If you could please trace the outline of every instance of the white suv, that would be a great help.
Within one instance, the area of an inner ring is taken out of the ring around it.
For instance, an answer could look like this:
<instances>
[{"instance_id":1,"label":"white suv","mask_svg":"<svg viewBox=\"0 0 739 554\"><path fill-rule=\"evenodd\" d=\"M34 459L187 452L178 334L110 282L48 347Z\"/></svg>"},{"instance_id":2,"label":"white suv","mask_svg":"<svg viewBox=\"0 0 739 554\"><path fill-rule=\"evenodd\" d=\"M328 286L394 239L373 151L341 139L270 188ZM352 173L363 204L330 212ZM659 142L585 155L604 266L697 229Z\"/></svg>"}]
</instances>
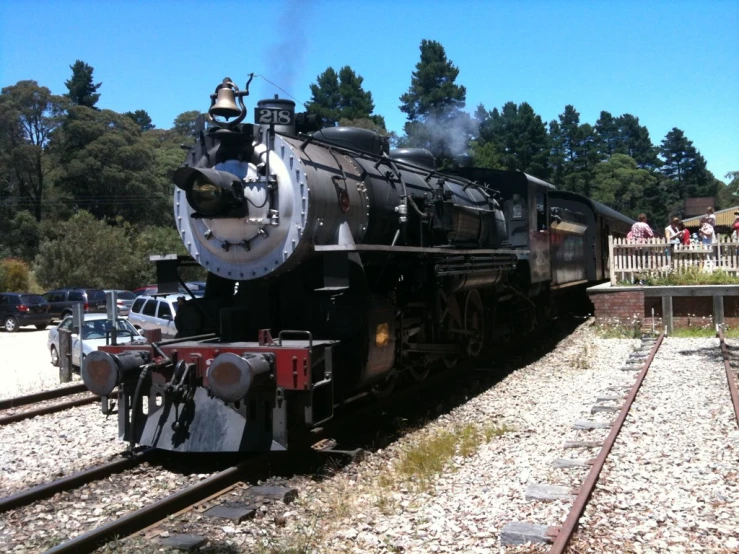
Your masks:
<instances>
[{"instance_id":1,"label":"white suv","mask_svg":"<svg viewBox=\"0 0 739 554\"><path fill-rule=\"evenodd\" d=\"M155 296L151 296L141 295L133 302L128 315L128 321L138 329L161 329L163 338L174 338L177 332L174 321L177 309L177 298L181 295Z\"/></svg>"}]
</instances>

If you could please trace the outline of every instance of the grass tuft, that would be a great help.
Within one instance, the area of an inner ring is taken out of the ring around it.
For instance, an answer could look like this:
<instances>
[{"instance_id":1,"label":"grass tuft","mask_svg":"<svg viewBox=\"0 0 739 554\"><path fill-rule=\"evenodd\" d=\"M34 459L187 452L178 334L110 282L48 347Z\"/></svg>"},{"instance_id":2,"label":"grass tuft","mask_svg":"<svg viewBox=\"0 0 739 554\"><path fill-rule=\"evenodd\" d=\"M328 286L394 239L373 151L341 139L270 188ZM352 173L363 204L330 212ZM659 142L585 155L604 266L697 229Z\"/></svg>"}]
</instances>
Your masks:
<instances>
[{"instance_id":1,"label":"grass tuft","mask_svg":"<svg viewBox=\"0 0 739 554\"><path fill-rule=\"evenodd\" d=\"M430 479L442 472L454 456L468 457L474 454L482 444L513 430L509 426L492 424L484 425L478 425L470 423L455 427L452 431L444 430L432 436L424 438L419 442L404 452L396 464L394 469L400 481L412 481L425 486ZM387 487L393 485L396 481L390 474L382 474L379 479L379 485Z\"/></svg>"}]
</instances>

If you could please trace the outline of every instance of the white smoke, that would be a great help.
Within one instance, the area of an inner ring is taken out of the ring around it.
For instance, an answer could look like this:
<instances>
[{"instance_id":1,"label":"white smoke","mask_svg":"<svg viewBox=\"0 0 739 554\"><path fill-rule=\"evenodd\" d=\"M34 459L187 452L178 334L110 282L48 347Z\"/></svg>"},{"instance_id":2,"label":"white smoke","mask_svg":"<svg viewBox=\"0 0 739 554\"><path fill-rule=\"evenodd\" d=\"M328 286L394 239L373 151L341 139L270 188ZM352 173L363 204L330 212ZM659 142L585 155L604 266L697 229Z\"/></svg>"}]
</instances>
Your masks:
<instances>
[{"instance_id":1,"label":"white smoke","mask_svg":"<svg viewBox=\"0 0 739 554\"><path fill-rule=\"evenodd\" d=\"M471 117L468 113L453 107L448 107L445 111L435 114L428 114L421 120L411 124L407 128L409 145L427 148L438 157L442 155L454 158L468 154L469 141L476 136L480 122Z\"/></svg>"}]
</instances>

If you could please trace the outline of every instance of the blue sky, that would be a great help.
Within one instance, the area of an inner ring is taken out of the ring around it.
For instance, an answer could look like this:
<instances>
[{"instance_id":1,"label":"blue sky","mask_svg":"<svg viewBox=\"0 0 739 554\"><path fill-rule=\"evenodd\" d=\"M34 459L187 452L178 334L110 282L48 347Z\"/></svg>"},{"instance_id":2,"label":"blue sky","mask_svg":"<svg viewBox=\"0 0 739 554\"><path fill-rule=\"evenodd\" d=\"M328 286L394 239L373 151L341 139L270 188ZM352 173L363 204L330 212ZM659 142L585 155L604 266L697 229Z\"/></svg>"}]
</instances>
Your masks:
<instances>
[{"instance_id":1,"label":"blue sky","mask_svg":"<svg viewBox=\"0 0 739 554\"><path fill-rule=\"evenodd\" d=\"M209 95L225 75L243 86L250 72L262 75L304 102L310 98L309 84L329 66L349 65L360 75L391 130L402 131L404 115L399 109L399 96L406 91L419 56L418 46L423 38L439 41L460 72L457 82L467 87L467 108L471 113L480 102L489 110L508 101L528 102L546 122L556 118L570 103L581 113L581 122L595 123L602 109L617 115L631 112L648 128L653 142L658 145L673 126L682 129L708 161L708 168L722 181L726 172L739 170L739 0L608 1L561 0L479 1L362 0L196 1L80 1L0 0L0 86L31 78L59 94L67 92L63 82L71 75L70 67L78 58L95 67L95 80L103 82L99 107L122 111L145 109L158 127L168 128L177 114L190 109L207 110ZM259 98L282 92L257 77L247 106L251 109Z\"/></svg>"}]
</instances>

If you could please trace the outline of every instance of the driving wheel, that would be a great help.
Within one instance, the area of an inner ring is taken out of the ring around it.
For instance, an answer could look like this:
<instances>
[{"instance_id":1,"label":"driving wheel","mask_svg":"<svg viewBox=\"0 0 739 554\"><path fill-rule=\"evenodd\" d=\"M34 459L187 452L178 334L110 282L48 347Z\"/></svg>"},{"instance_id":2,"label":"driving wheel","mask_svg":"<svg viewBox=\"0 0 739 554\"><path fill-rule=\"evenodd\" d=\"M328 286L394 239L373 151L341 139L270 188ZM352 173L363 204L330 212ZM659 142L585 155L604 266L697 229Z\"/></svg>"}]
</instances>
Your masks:
<instances>
[{"instance_id":1,"label":"driving wheel","mask_svg":"<svg viewBox=\"0 0 739 554\"><path fill-rule=\"evenodd\" d=\"M469 356L475 357L479 355L482 349L484 340L484 310L481 297L477 290L472 290L466 295L465 306L465 330L468 332L466 348Z\"/></svg>"}]
</instances>

